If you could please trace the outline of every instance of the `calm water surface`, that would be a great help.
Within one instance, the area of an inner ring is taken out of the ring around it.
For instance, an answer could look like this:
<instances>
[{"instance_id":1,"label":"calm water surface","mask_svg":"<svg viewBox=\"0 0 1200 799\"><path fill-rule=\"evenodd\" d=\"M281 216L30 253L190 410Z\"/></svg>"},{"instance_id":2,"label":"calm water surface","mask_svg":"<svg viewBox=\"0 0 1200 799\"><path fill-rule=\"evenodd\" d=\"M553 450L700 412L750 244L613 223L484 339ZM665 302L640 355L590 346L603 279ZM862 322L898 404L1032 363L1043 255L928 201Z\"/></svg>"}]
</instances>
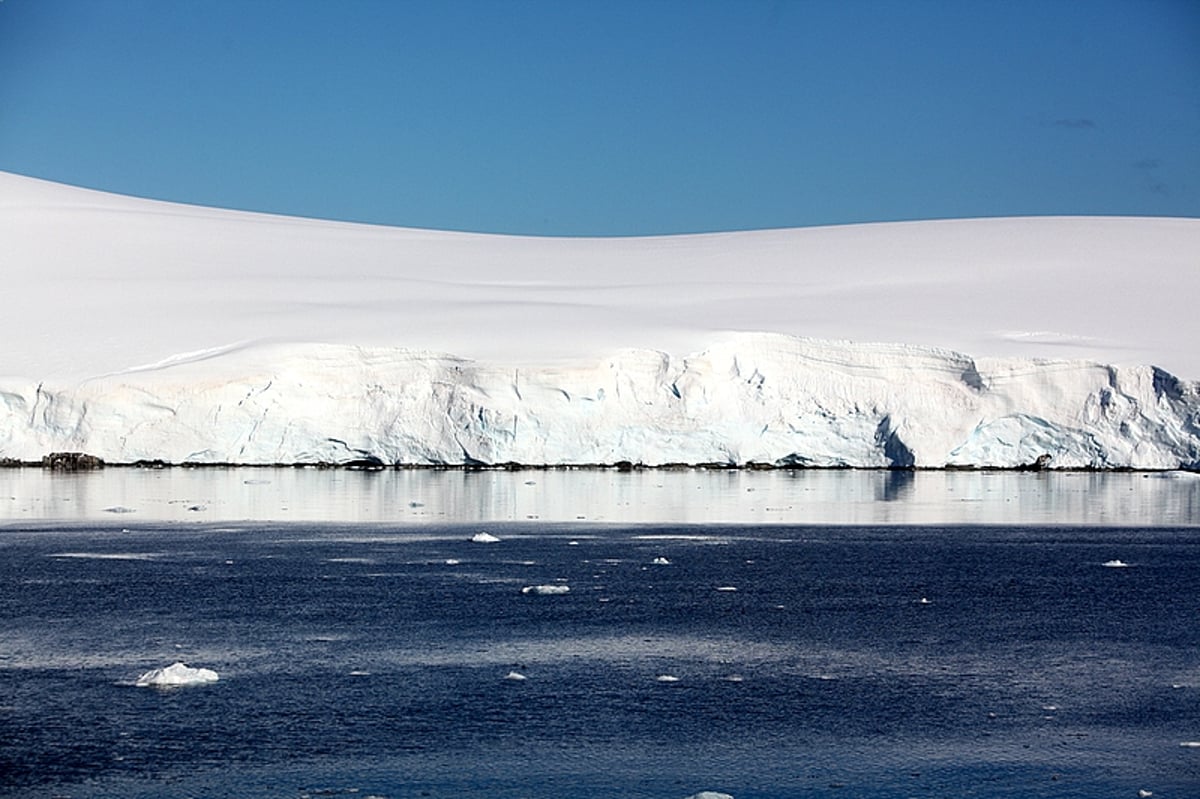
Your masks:
<instances>
[{"instance_id":1,"label":"calm water surface","mask_svg":"<svg viewBox=\"0 0 1200 799\"><path fill-rule=\"evenodd\" d=\"M60 479L23 469L0 476L0 497L9 497L0 532L0 796L139 797L682 797L714 789L737 797L1049 796L1060 797L1200 797L1200 746L1200 703L1200 531L1192 476L1084 475L909 476L904 485L853 472L844 483L769 475L599 473L570 495L570 473L403 476L261 470L196 473L111 472ZM221 673L216 684L167 690L135 687L138 674L179 659ZM487 545L469 540L483 528L501 540ZM522 589L556 585L559 594Z\"/></svg>"}]
</instances>

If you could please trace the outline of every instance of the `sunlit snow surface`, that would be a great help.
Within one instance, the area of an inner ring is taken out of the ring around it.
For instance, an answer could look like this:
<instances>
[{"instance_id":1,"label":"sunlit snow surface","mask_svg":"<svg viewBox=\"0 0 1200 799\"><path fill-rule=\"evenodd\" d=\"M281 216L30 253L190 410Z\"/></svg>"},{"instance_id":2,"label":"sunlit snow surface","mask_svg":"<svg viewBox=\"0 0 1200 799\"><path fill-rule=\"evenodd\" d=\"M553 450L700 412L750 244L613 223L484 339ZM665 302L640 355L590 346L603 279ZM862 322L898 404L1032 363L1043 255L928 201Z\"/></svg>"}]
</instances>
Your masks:
<instances>
[{"instance_id":1,"label":"sunlit snow surface","mask_svg":"<svg viewBox=\"0 0 1200 799\"><path fill-rule=\"evenodd\" d=\"M1200 221L1180 219L1052 218L949 221L631 239L542 239L394 229L239 213L123 198L0 173L0 244L8 271L1 324L7 343L0 376L0 457L36 460L50 451L83 450L117 463L146 459L206 463L376 462L415 464L765 463L816 466L1023 466L1165 469L1200 465L1197 333L1200 329Z\"/></svg>"}]
</instances>

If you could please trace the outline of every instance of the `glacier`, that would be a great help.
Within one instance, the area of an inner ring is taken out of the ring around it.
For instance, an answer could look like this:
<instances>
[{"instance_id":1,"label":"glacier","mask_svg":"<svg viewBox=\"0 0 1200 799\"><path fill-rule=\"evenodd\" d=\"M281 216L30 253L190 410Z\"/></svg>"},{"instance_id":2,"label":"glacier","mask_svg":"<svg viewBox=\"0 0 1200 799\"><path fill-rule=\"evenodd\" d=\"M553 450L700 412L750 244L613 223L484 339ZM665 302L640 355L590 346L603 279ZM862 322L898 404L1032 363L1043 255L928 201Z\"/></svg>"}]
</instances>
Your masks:
<instances>
[{"instance_id":1,"label":"glacier","mask_svg":"<svg viewBox=\"0 0 1200 799\"><path fill-rule=\"evenodd\" d=\"M680 357L653 350L623 350L587 365L543 367L504 366L430 352L330 344L273 344L241 348L235 353L103 376L60 388L43 383L7 384L0 395L0 457L33 462L50 452L81 450L114 464L156 460L177 464L364 464L380 466L651 466L923 468L1200 469L1200 387L1152 366L1116 366L1087 361L971 357L952 351L906 345L814 340L778 334L729 334L698 353Z\"/></svg>"},{"instance_id":2,"label":"glacier","mask_svg":"<svg viewBox=\"0 0 1200 799\"><path fill-rule=\"evenodd\" d=\"M1199 374L1200 220L1086 217L953 220L636 238L569 239L454 233L289 218L122 197L0 172L0 261L7 271L0 301L0 464L36 463L51 453L85 453L115 464L323 464L353 467L649 466L921 468L1200 469L1200 393Z\"/></svg>"}]
</instances>

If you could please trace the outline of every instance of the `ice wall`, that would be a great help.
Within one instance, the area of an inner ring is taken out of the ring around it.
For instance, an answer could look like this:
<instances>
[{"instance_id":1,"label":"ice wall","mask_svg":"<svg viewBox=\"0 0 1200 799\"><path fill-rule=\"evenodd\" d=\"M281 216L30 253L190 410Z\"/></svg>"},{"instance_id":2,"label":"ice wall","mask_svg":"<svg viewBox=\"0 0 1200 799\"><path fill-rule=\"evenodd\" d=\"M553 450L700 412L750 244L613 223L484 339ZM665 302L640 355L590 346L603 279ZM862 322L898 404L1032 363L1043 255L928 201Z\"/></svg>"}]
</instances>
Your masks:
<instances>
[{"instance_id":1,"label":"ice wall","mask_svg":"<svg viewBox=\"0 0 1200 799\"><path fill-rule=\"evenodd\" d=\"M73 385L0 384L0 457L32 462L53 451L85 451L113 463L158 459L170 462L259 464L361 461L421 465L717 464L834 467L1023 467L1039 462L1051 468L1200 469L1200 384L1185 383L1151 366L1117 367L1093 362L972 358L956 352L911 346L822 341L770 334L739 334L722 337L700 353L679 359L657 351L625 350L588 365L554 368L508 367L424 352L328 345L271 345L174 360L164 367L97 378Z\"/></svg>"}]
</instances>

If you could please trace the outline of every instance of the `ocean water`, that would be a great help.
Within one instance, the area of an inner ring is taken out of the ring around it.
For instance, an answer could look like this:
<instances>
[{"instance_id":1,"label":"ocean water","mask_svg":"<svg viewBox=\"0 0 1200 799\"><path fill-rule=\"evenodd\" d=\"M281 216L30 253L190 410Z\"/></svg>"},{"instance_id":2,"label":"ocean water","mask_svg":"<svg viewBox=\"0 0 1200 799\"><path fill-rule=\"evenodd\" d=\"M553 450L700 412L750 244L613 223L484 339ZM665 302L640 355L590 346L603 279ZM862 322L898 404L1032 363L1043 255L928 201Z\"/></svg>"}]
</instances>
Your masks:
<instances>
[{"instance_id":1,"label":"ocean water","mask_svg":"<svg viewBox=\"0 0 1200 799\"><path fill-rule=\"evenodd\" d=\"M0 526L0 797L684 797L709 789L743 799L787 797L1070 797L1200 797L1200 745L1200 697L1200 527L1148 517L1146 523L1008 520L1005 524L676 522L519 519L443 520L451 506L397 496L394 521L213 520L197 510L177 522L146 510L177 501L93 485L94 512L70 519L10 518ZM138 687L139 674L179 661L219 672L217 683L168 689ZM280 474L228 472L226 495L273 485ZM785 500L775 483L738 483L720 516L756 488ZM60 502L69 484L42 483L47 502ZM228 501L226 515L273 515ZM1117 476L1118 494L1141 483ZM471 539L485 530L500 541L478 544ZM1187 507L1158 511L1187 521ZM594 495L563 506L594 508ZM1004 491L984 504L1012 505Z\"/></svg>"}]
</instances>

